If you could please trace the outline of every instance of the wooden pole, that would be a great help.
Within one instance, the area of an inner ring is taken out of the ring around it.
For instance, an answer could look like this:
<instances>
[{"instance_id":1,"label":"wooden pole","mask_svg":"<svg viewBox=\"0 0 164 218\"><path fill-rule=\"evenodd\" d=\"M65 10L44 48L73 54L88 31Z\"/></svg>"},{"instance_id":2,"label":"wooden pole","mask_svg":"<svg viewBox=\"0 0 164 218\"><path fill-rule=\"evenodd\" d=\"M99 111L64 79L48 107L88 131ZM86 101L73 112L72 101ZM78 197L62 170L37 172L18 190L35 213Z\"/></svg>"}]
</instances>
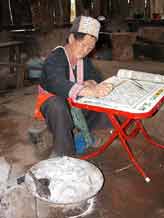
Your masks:
<instances>
[{"instance_id":1,"label":"wooden pole","mask_svg":"<svg viewBox=\"0 0 164 218\"><path fill-rule=\"evenodd\" d=\"M106 16L104 17L109 17L110 13L110 8L109 10L110 2L109 0L103 0L103 2L101 2L101 15Z\"/></svg>"},{"instance_id":2,"label":"wooden pole","mask_svg":"<svg viewBox=\"0 0 164 218\"><path fill-rule=\"evenodd\" d=\"M84 8L82 0L76 0L76 15L79 16L83 14L84 14Z\"/></svg>"},{"instance_id":3,"label":"wooden pole","mask_svg":"<svg viewBox=\"0 0 164 218\"><path fill-rule=\"evenodd\" d=\"M128 0L121 0L120 3L120 13L121 17L125 18L126 17L128 16Z\"/></svg>"},{"instance_id":4,"label":"wooden pole","mask_svg":"<svg viewBox=\"0 0 164 218\"><path fill-rule=\"evenodd\" d=\"M13 23L12 22L10 15L8 1L4 0L1 0L0 3L0 10L1 16L0 14L1 20L1 22L2 26L6 26Z\"/></svg>"},{"instance_id":5,"label":"wooden pole","mask_svg":"<svg viewBox=\"0 0 164 218\"><path fill-rule=\"evenodd\" d=\"M103 1L99 0L93 0L92 3L93 6L91 10L91 15L96 18L97 17L101 15L101 2Z\"/></svg>"},{"instance_id":6,"label":"wooden pole","mask_svg":"<svg viewBox=\"0 0 164 218\"><path fill-rule=\"evenodd\" d=\"M71 4L70 0L54 0L55 12L55 22L57 25L61 25L70 23L70 16L71 8Z\"/></svg>"}]
</instances>

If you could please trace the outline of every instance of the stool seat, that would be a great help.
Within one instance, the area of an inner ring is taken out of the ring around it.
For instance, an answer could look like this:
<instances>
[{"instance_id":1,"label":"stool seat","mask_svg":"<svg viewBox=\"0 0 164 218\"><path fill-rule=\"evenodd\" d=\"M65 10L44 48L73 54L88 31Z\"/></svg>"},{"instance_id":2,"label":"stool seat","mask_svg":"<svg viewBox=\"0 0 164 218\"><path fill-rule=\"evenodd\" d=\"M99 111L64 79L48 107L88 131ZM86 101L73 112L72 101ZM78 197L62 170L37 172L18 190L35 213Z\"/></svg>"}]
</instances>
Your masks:
<instances>
[{"instance_id":1,"label":"stool seat","mask_svg":"<svg viewBox=\"0 0 164 218\"><path fill-rule=\"evenodd\" d=\"M33 124L28 130L28 137L30 142L35 145L35 152L36 156L42 159L47 158L50 154L53 147L53 139L52 135L48 129L46 123L44 121L34 120Z\"/></svg>"}]
</instances>

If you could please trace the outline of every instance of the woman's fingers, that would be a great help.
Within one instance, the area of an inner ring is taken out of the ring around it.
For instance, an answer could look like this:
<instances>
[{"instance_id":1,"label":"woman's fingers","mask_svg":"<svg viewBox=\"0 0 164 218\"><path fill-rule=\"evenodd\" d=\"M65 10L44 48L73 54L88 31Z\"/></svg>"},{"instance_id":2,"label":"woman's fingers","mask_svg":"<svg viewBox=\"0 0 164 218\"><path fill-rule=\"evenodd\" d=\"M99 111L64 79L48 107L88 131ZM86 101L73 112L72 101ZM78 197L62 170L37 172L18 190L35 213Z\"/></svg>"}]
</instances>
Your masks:
<instances>
[{"instance_id":1,"label":"woman's fingers","mask_svg":"<svg viewBox=\"0 0 164 218\"><path fill-rule=\"evenodd\" d=\"M87 86L82 89L79 94L81 96L87 96L94 97L98 97L98 98L106 96L111 92L113 88L112 84L106 83L100 83L100 84L92 86Z\"/></svg>"},{"instance_id":2,"label":"woman's fingers","mask_svg":"<svg viewBox=\"0 0 164 218\"><path fill-rule=\"evenodd\" d=\"M97 97L103 97L107 95L111 92L113 88L112 84L108 83L100 83L100 84L96 86L96 93Z\"/></svg>"}]
</instances>

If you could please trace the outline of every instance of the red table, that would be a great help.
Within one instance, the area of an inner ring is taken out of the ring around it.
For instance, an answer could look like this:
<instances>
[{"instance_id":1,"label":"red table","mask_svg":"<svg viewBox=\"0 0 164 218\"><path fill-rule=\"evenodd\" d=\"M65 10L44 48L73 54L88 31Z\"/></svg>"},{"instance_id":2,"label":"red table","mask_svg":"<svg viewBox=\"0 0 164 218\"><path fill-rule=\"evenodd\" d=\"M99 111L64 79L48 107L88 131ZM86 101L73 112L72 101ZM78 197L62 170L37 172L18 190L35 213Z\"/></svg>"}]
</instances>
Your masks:
<instances>
[{"instance_id":1,"label":"red table","mask_svg":"<svg viewBox=\"0 0 164 218\"><path fill-rule=\"evenodd\" d=\"M149 110L137 112L132 112L100 106L96 106L92 104L80 103L71 99L70 100L71 104L76 107L84 109L91 110L99 112L104 112L107 116L114 128L114 130L105 143L95 151L86 155L85 155L80 158L84 160L95 157L99 155L105 151L112 143L116 138L117 136L120 140L121 144L127 153L134 166L135 166L137 170L144 178L146 182L150 182L150 179L137 161L128 144L128 140L136 136L139 132L142 133L143 137L151 144L159 148L160 148L164 149L164 145L162 145L153 140L144 127L141 120L146 118L151 117L157 112L164 101L164 88L158 90L155 94L157 97L149 108ZM126 133L127 128L132 125L132 127L133 127L130 133ZM121 123L120 123L119 119L121 115L126 119ZM148 96L151 97L153 96Z\"/></svg>"}]
</instances>

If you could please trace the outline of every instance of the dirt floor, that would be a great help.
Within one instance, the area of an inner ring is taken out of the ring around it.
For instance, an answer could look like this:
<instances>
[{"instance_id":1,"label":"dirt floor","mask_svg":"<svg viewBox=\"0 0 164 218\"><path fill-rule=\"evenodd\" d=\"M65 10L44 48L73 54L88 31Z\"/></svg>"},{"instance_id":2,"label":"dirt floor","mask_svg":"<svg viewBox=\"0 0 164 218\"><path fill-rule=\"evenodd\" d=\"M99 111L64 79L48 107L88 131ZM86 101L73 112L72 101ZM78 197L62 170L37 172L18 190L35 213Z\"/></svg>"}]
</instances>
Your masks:
<instances>
[{"instance_id":1,"label":"dirt floor","mask_svg":"<svg viewBox=\"0 0 164 218\"><path fill-rule=\"evenodd\" d=\"M164 218L164 191L163 187L164 173L164 150L156 148L146 143L140 135L131 141L132 149L133 149L138 161L151 178L151 183L146 183L141 175L139 175L129 160L127 154L120 145L119 140L116 140L105 153L94 159L89 160L101 169L104 175L105 181L103 188L98 194L94 211L86 217L91 218L148 218ZM33 165L44 158L41 156L37 155L37 148L28 140L28 128L33 125L33 113L37 90L36 85L32 85L19 90L12 90L11 92L1 95L0 96L0 156L4 156L12 166L9 180L22 175ZM123 63L94 60L96 66L104 73L104 77L107 77L116 73L119 68L126 68L150 72L154 72L164 74L164 64L155 62L145 62ZM158 113L153 117L143 121L150 134L164 144L164 107L161 107Z\"/></svg>"}]
</instances>

